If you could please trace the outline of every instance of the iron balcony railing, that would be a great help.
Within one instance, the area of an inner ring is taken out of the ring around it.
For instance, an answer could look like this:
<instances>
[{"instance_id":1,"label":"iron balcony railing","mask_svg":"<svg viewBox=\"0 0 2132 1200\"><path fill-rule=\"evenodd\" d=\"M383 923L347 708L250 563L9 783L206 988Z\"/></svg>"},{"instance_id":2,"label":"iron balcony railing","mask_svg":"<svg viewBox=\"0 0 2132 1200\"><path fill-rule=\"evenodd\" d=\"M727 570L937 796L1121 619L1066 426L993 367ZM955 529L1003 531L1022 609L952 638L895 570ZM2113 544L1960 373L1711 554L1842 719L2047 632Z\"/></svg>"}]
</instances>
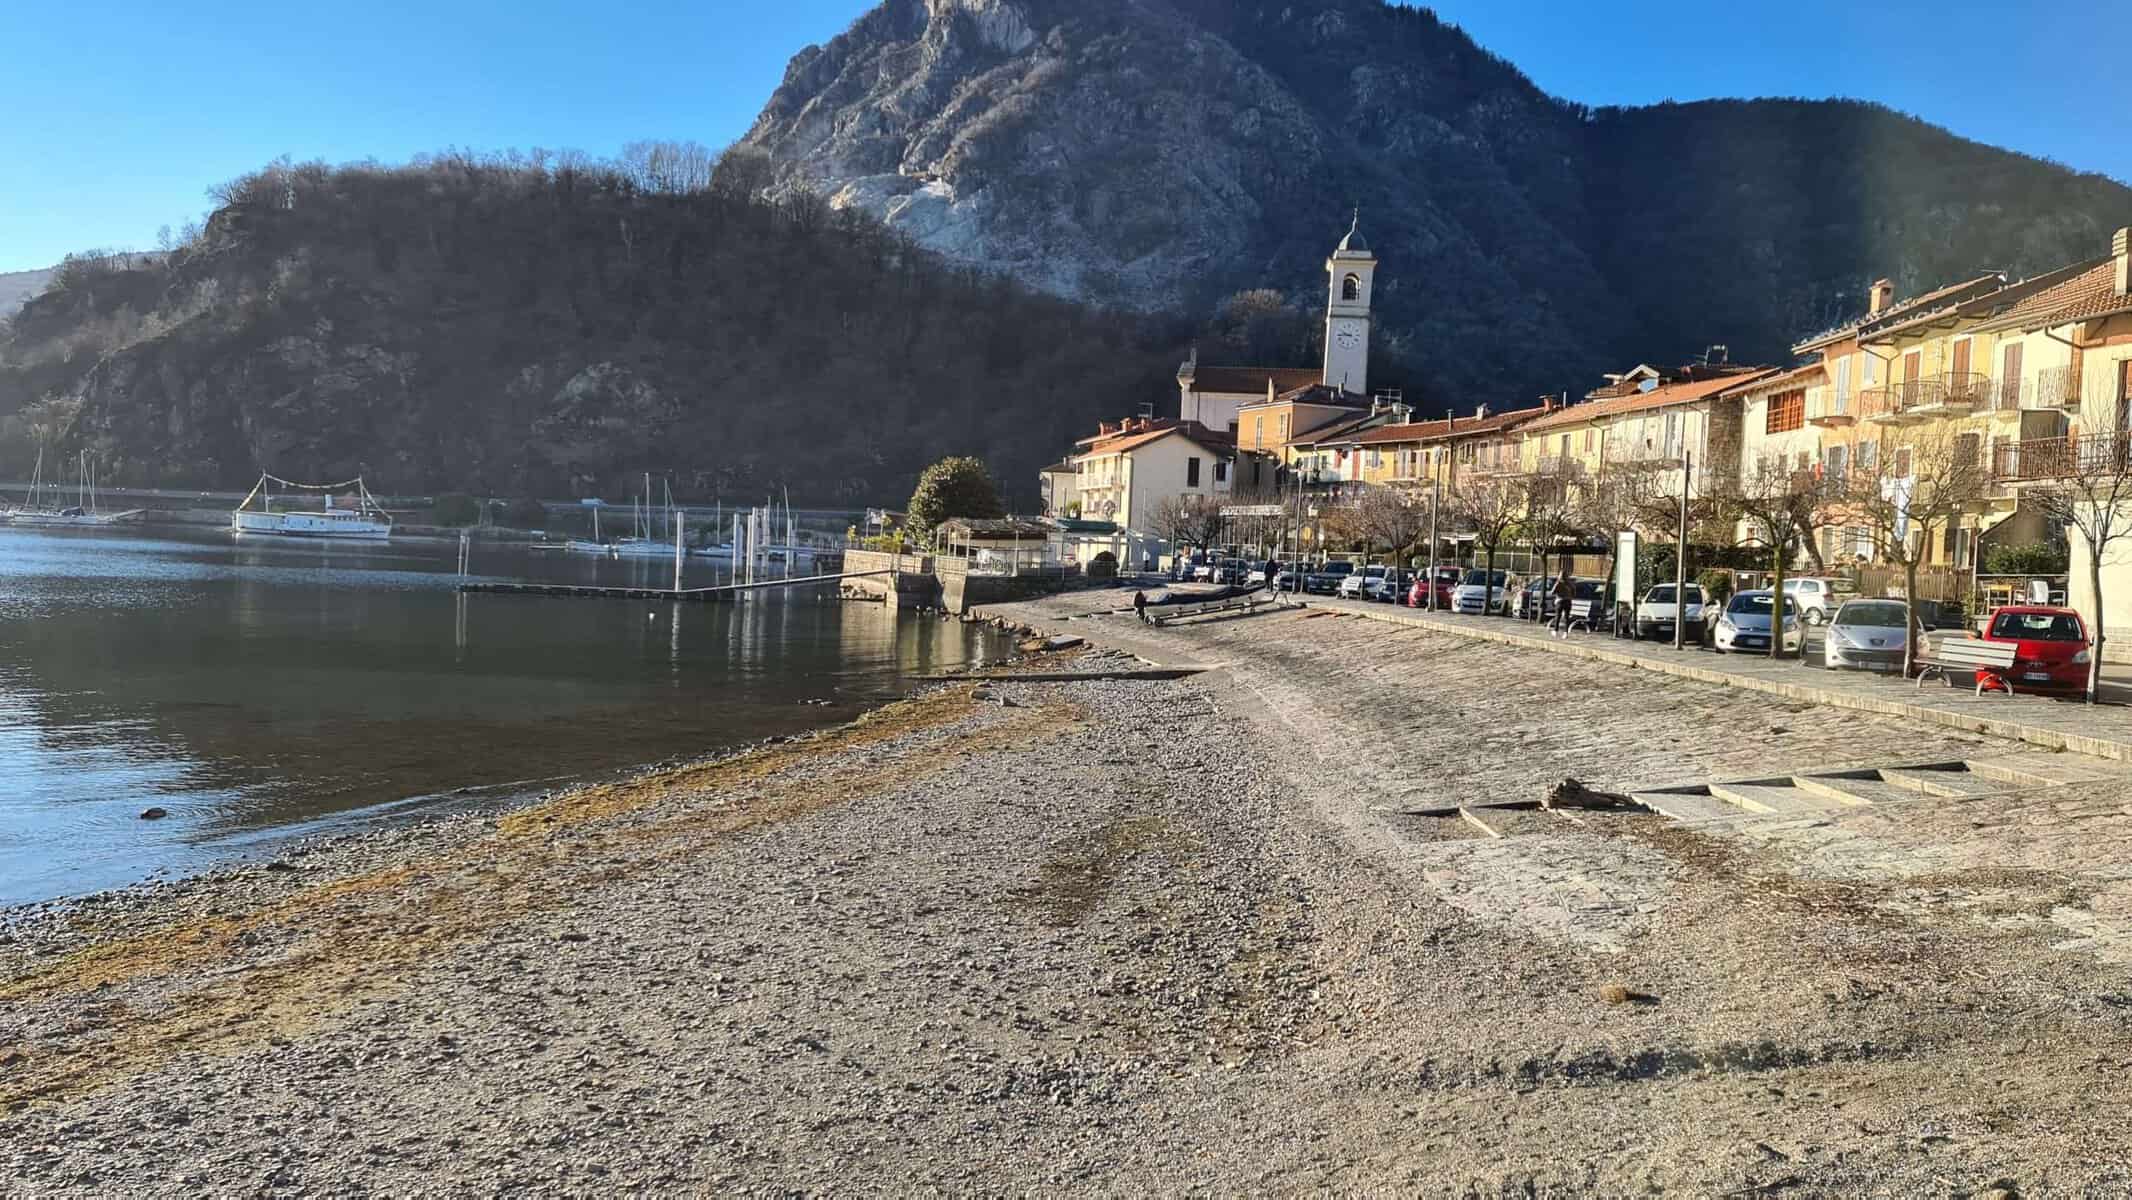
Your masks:
<instances>
[{"instance_id":1,"label":"iron balcony railing","mask_svg":"<svg viewBox=\"0 0 2132 1200\"><path fill-rule=\"evenodd\" d=\"M1945 372L1938 381L1944 403L1977 407L1983 407L1992 402L1992 381L1988 375L1972 372Z\"/></svg>"},{"instance_id":2,"label":"iron balcony railing","mask_svg":"<svg viewBox=\"0 0 2132 1200\"><path fill-rule=\"evenodd\" d=\"M2077 433L2059 437L2000 442L1993 446L1992 473L1997 481L2043 481L2132 471L2132 434L2118 433L2082 437Z\"/></svg>"}]
</instances>

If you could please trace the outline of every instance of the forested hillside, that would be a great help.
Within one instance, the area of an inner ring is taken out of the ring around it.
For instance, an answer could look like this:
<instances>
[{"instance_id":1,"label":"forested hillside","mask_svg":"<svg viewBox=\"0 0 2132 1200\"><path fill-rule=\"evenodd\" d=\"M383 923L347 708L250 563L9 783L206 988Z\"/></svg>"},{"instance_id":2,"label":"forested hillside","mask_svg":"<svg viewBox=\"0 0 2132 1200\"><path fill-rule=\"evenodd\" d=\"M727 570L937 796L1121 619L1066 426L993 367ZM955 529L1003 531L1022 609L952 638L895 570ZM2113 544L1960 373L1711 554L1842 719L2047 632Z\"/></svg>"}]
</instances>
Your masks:
<instances>
[{"instance_id":1,"label":"forested hillside","mask_svg":"<svg viewBox=\"0 0 2132 1200\"><path fill-rule=\"evenodd\" d=\"M950 452L983 456L1016 494L1033 491L1032 471L1104 417L1172 398L1183 333L1175 323L1111 317L934 259L867 218L800 197L775 204L754 199L744 155L714 184L706 155L684 149L619 163L445 155L402 168L277 165L228 185L206 226L167 255L74 258L0 336L0 473L25 472L38 444L95 451L113 483L242 486L263 468L291 478L336 479L362 471L382 490L564 495L625 488L641 471L670 475L685 496L746 498L789 487L796 502L877 503L902 497L923 464Z\"/></svg>"}]
</instances>

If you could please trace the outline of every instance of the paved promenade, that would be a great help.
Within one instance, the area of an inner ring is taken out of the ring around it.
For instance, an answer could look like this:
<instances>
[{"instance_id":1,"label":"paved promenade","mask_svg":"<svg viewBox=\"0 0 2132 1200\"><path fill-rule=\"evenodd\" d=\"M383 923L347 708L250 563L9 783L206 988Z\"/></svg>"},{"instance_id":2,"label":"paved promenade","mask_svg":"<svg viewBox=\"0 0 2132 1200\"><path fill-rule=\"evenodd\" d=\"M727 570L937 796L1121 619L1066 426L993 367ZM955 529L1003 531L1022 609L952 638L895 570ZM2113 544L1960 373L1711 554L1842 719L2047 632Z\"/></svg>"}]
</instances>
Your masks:
<instances>
[{"instance_id":1,"label":"paved promenade","mask_svg":"<svg viewBox=\"0 0 2132 1200\"><path fill-rule=\"evenodd\" d=\"M2068 750L2132 762L2132 709L2112 704L2091 707L2079 701L2029 695L1977 697L1971 690L1929 682L1921 689L1913 682L1867 672L1827 670L1793 660L1774 661L1760 656L1722 655L1697 647L1676 651L1669 645L1620 639L1604 633L1575 633L1566 639L1554 638L1537 624L1496 617L1460 616L1364 602L1309 596L1308 607L1344 612L1392 625L1448 632L1476 639L1639 668L1727 686L1765 692L1792 700L1916 720L1956 729L2013 739L2054 750Z\"/></svg>"}]
</instances>

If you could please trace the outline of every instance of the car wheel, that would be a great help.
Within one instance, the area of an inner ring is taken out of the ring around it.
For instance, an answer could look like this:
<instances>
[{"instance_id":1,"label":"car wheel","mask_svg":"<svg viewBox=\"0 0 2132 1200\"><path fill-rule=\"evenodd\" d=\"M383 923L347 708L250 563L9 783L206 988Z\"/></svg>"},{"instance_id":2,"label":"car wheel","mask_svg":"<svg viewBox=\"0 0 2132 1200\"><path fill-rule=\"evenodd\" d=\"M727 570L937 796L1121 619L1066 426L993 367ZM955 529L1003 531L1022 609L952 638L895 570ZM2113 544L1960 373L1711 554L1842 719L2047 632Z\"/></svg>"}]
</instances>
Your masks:
<instances>
[{"instance_id":1,"label":"car wheel","mask_svg":"<svg viewBox=\"0 0 2132 1200\"><path fill-rule=\"evenodd\" d=\"M1818 626L1826 619L1824 611L1819 607L1807 608L1802 615L1804 623L1808 626Z\"/></svg>"}]
</instances>

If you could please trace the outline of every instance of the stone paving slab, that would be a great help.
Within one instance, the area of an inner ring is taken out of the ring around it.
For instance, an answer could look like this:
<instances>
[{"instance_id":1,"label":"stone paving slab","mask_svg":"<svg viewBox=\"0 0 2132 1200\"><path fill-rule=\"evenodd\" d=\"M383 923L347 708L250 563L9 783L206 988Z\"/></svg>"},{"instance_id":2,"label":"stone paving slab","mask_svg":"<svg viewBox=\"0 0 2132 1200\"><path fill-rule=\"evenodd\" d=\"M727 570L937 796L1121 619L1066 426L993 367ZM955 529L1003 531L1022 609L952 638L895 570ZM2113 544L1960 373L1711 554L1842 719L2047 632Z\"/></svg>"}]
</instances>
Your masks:
<instances>
[{"instance_id":1,"label":"stone paving slab","mask_svg":"<svg viewBox=\"0 0 2132 1200\"><path fill-rule=\"evenodd\" d=\"M2132 711L2116 704L2094 706L2037 696L1975 696L1967 691L1929 685L1922 690L1910 682L1864 672L1832 672L1804 667L1795 661L1776 661L1622 640L1605 634L1577 633L1559 639L1532 625L1507 619L1434 613L1385 604L1312 597L1310 607L1342 612L1389 625L1425 629L1772 694L1802 702L1910 719L1945 727L2019 740L2033 745L2132 762Z\"/></svg>"}]
</instances>

